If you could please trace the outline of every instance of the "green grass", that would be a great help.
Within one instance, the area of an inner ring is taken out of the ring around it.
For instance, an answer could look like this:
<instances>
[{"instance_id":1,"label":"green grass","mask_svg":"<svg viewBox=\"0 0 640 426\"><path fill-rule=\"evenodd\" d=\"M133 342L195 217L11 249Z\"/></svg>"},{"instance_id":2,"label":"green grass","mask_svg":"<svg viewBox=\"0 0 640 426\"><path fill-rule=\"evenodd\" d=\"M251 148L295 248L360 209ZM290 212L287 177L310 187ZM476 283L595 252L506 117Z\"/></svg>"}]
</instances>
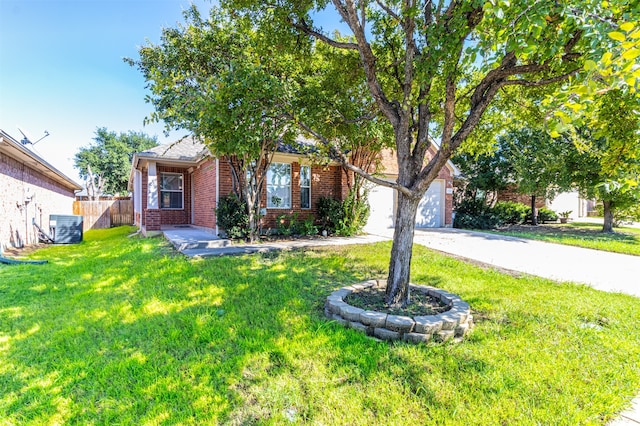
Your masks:
<instances>
[{"instance_id":1,"label":"green grass","mask_svg":"<svg viewBox=\"0 0 640 426\"><path fill-rule=\"evenodd\" d=\"M508 424L603 424L626 406L640 387L640 299L529 277L519 278L472 266L417 246L413 255L413 282L438 286L458 294L471 304L478 324L468 340L460 344L407 345L378 342L323 318L324 299L332 289L368 278L384 277L389 255L389 242L365 246L192 260L175 255L161 239L125 238L130 228L86 232L83 244L45 248L30 257L50 260L48 265L0 266L0 417L2 424L284 424L288 422L322 424L464 424L485 425Z\"/></svg>"},{"instance_id":2,"label":"green grass","mask_svg":"<svg viewBox=\"0 0 640 426\"><path fill-rule=\"evenodd\" d=\"M524 228L510 229L502 231L490 231L490 232L499 234L563 244L619 253L640 256L640 229L637 228L625 227L614 228L615 233L601 233L602 226L597 224L576 222L567 224L557 225L543 225L536 228L530 227Z\"/></svg>"}]
</instances>

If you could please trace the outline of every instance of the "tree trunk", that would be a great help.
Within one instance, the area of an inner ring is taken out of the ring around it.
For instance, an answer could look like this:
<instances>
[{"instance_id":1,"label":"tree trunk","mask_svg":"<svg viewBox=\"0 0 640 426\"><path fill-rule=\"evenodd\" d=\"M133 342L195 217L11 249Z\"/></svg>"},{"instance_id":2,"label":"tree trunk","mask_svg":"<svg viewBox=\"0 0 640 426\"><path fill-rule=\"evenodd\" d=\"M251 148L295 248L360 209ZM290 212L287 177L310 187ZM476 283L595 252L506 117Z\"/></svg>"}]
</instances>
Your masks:
<instances>
[{"instance_id":1,"label":"tree trunk","mask_svg":"<svg viewBox=\"0 0 640 426\"><path fill-rule=\"evenodd\" d=\"M531 222L533 226L537 226L538 224L537 217L536 200L536 196L532 194L531 199Z\"/></svg>"},{"instance_id":2,"label":"tree trunk","mask_svg":"<svg viewBox=\"0 0 640 426\"><path fill-rule=\"evenodd\" d=\"M612 202L608 200L603 201L604 220L602 232L607 233L613 233L613 215Z\"/></svg>"},{"instance_id":3,"label":"tree trunk","mask_svg":"<svg viewBox=\"0 0 640 426\"><path fill-rule=\"evenodd\" d=\"M253 242L257 240L259 236L259 222L260 194L260 188L256 188L258 187L255 171L251 173L250 178L245 178L246 188L245 186L246 201L248 212L248 230L249 232L248 237L250 242Z\"/></svg>"},{"instance_id":4,"label":"tree trunk","mask_svg":"<svg viewBox=\"0 0 640 426\"><path fill-rule=\"evenodd\" d=\"M410 198L401 192L398 192L398 204L396 212L395 228L386 291L385 302L388 306L397 307L402 307L408 305L410 296L409 292L410 272L415 222L417 210L420 198Z\"/></svg>"}]
</instances>

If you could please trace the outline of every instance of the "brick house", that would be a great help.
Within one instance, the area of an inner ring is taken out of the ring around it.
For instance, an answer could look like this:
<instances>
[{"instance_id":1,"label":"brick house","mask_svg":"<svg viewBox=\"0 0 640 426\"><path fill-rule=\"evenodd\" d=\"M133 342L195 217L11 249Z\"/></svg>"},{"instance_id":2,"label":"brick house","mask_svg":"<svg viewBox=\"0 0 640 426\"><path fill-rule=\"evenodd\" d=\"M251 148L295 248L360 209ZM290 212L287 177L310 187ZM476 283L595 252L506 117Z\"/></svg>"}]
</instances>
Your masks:
<instances>
[{"instance_id":1,"label":"brick house","mask_svg":"<svg viewBox=\"0 0 640 426\"><path fill-rule=\"evenodd\" d=\"M145 235L156 234L165 226L192 225L219 233L215 212L220 197L232 193L232 170L226 160L212 157L204 145L189 137L179 142L155 147L146 151L134 154L129 188L133 193L135 223ZM336 163L325 166L312 165L306 157L282 147L274 155L261 198L264 215L261 220L263 229L275 228L278 216L297 213L299 221L316 214L316 204L321 195L342 199L347 194L346 175Z\"/></svg>"},{"instance_id":2,"label":"brick house","mask_svg":"<svg viewBox=\"0 0 640 426\"><path fill-rule=\"evenodd\" d=\"M232 169L225 159L212 157L204 145L189 137L178 142L159 146L133 155L129 189L133 192L134 208L134 221L144 235L158 234L164 226L191 225L219 233L215 210L220 197L232 193ZM348 194L347 175L338 164L318 165L312 164L309 158L288 147L280 147L274 155L261 196L263 215L261 224L263 229L275 228L279 216L297 214L300 221L315 214L317 202L320 197L331 197L341 200ZM438 202L434 207L423 206L424 210L438 211L438 218L422 226L451 226L451 195L446 189L451 187L451 170L444 170L435 190L424 199ZM378 194L372 202L371 228L394 202L393 190L385 187L374 187L371 194ZM385 176L393 179L394 172L391 163ZM388 198L384 199L379 194L383 194Z\"/></svg>"},{"instance_id":3,"label":"brick house","mask_svg":"<svg viewBox=\"0 0 640 426\"><path fill-rule=\"evenodd\" d=\"M54 214L72 214L75 191L81 190L80 186L5 132L0 129L0 252L9 247L22 247L38 242L34 222L44 229L49 230L49 215Z\"/></svg>"},{"instance_id":4,"label":"brick house","mask_svg":"<svg viewBox=\"0 0 640 426\"><path fill-rule=\"evenodd\" d=\"M445 167L441 169L437 177L427 190L418 207L416 218L416 228L429 228L452 227L453 221L453 179L460 174L459 169L449 160ZM394 227L395 214L397 202L397 196L394 190L387 187L375 185L371 187L369 194L369 201L371 208L371 213L364 231L373 232ZM384 179L391 181L396 181L398 174L398 165L393 151L389 149L382 152L380 168ZM430 158L435 152L436 146L433 142L426 157Z\"/></svg>"}]
</instances>

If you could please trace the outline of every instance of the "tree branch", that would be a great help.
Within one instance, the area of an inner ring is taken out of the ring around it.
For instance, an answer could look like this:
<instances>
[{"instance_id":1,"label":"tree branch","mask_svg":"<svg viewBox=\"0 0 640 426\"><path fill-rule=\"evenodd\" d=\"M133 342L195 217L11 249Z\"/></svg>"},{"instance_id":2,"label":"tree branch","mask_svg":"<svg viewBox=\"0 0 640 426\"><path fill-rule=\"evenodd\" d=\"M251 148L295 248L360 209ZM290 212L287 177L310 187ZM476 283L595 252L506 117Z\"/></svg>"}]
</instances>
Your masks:
<instances>
[{"instance_id":1,"label":"tree branch","mask_svg":"<svg viewBox=\"0 0 640 426\"><path fill-rule=\"evenodd\" d=\"M381 86L376 73L376 64L377 60L365 35L364 28L360 25L356 10L352 0L336 0L332 0L334 5L344 20L349 26L354 34L358 45L358 49L369 89L376 102L393 127L397 127L400 120L399 114L393 103L389 101Z\"/></svg>"},{"instance_id":2,"label":"tree branch","mask_svg":"<svg viewBox=\"0 0 640 426\"><path fill-rule=\"evenodd\" d=\"M525 87L537 87L554 83L565 80L579 72L581 68L577 68L564 74L547 79L532 81L520 79L518 80L506 80L502 86L517 85Z\"/></svg>"},{"instance_id":3,"label":"tree branch","mask_svg":"<svg viewBox=\"0 0 640 426\"><path fill-rule=\"evenodd\" d=\"M360 168L350 163L346 155L339 149L334 146L330 141L301 121L297 121L297 125L306 132L310 134L323 145L328 148L330 158L339 163L344 167L351 171L376 184L394 189L403 193L408 196L412 196L413 194L410 190L396 182L390 182L380 178L376 177Z\"/></svg>"},{"instance_id":4,"label":"tree branch","mask_svg":"<svg viewBox=\"0 0 640 426\"><path fill-rule=\"evenodd\" d=\"M381 9L382 9L388 14L395 19L402 23L402 18L390 8L390 7L379 0L376 0L376 2Z\"/></svg>"},{"instance_id":5,"label":"tree branch","mask_svg":"<svg viewBox=\"0 0 640 426\"><path fill-rule=\"evenodd\" d=\"M341 42L333 39L327 36L321 32L310 27L303 19L301 23L294 22L293 20L290 20L291 25L308 35L320 40L333 47L343 49L358 50L359 45L355 43L345 42Z\"/></svg>"}]
</instances>

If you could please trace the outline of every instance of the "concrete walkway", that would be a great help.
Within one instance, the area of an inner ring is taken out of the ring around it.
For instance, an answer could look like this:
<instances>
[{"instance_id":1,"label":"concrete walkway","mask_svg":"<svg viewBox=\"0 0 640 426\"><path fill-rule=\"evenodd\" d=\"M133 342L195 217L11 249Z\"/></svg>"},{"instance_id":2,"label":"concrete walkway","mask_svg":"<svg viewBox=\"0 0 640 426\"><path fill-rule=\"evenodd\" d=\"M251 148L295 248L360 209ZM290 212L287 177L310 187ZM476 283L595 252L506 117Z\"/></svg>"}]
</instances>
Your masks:
<instances>
[{"instance_id":1,"label":"concrete walkway","mask_svg":"<svg viewBox=\"0 0 640 426\"><path fill-rule=\"evenodd\" d=\"M389 240L384 236L370 234L353 237L342 237L299 239L287 241L261 242L251 244L235 243L225 239L221 239L209 232L195 228L170 228L163 231L164 236L172 243L177 250L189 257L205 257L242 254L261 253L278 250L286 250L315 247L351 245L356 244L367 244Z\"/></svg>"},{"instance_id":2,"label":"concrete walkway","mask_svg":"<svg viewBox=\"0 0 640 426\"><path fill-rule=\"evenodd\" d=\"M603 291L612 292L620 292L640 297L640 256L632 256L492 234L461 230L440 228L415 230L414 243L436 250L503 268L526 273L560 281L569 281L586 284ZM261 252L299 248L371 243L390 240L394 234L392 229L379 230L375 234L346 238L335 237L252 244L231 244L228 240L220 239L208 232L194 228L175 228L165 230L164 234L178 250L190 257L200 257ZM632 407L607 426L640 426L640 396L632 401Z\"/></svg>"}]
</instances>

